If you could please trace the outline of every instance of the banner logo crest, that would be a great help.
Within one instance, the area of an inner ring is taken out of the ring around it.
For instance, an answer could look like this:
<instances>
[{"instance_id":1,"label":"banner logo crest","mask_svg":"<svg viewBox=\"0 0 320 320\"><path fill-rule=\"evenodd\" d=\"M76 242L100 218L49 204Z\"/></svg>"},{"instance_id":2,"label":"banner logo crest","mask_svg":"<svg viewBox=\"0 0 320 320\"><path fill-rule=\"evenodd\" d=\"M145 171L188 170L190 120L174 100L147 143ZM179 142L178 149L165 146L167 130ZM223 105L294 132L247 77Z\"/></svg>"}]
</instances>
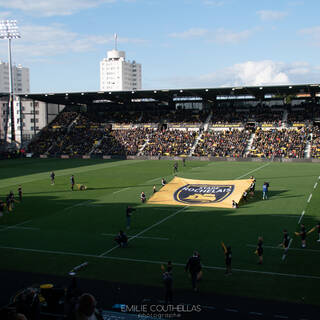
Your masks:
<instances>
[{"instance_id":1,"label":"banner logo crest","mask_svg":"<svg viewBox=\"0 0 320 320\"><path fill-rule=\"evenodd\" d=\"M221 202L222 201L231 195L234 190L234 185L229 184L227 185L202 184L201 184L188 184L181 187L175 191L173 196L176 201L188 204L205 204Z\"/></svg>"}]
</instances>

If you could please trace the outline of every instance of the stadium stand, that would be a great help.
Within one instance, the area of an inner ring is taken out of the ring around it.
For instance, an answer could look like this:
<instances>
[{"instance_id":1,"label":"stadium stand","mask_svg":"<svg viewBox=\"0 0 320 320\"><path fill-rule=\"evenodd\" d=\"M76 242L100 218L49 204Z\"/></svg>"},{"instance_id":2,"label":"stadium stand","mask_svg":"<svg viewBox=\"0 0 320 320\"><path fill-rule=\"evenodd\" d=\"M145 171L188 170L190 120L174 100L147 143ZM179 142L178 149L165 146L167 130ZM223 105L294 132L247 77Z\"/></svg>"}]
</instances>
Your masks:
<instances>
[{"instance_id":1,"label":"stadium stand","mask_svg":"<svg viewBox=\"0 0 320 320\"><path fill-rule=\"evenodd\" d=\"M269 130L264 130L258 129L255 134L254 140L248 155L250 157L255 157L270 158L274 157L295 158L303 158L307 141L309 134L309 129L283 129L279 130L275 129Z\"/></svg>"},{"instance_id":2,"label":"stadium stand","mask_svg":"<svg viewBox=\"0 0 320 320\"><path fill-rule=\"evenodd\" d=\"M161 131L153 131L149 138L149 142L142 152L141 155L156 156L176 156L189 155L191 149L194 144L198 134L196 131L178 130L169 130Z\"/></svg>"},{"instance_id":3,"label":"stadium stand","mask_svg":"<svg viewBox=\"0 0 320 320\"><path fill-rule=\"evenodd\" d=\"M225 157L236 157L238 158L243 156L250 136L250 132L246 130L233 129L235 130L212 131L210 132L204 132L200 140L193 153L193 156L202 156Z\"/></svg>"},{"instance_id":4,"label":"stadium stand","mask_svg":"<svg viewBox=\"0 0 320 320\"><path fill-rule=\"evenodd\" d=\"M314 121L320 121L320 112L317 103L302 99L285 103L279 99L267 101L219 101L202 109L186 109L178 105L157 105L153 102L126 104L109 103L107 109L103 104L93 106L84 110L67 109L63 111L45 128L38 135L28 146L28 151L37 156L44 154L50 156L56 156L67 155L71 157L90 155L97 157L108 156L158 156L229 157L237 158L246 157L254 157L267 158L276 157L298 159L309 157L319 157L319 133L316 125L313 130ZM310 153L305 150L311 148Z\"/></svg>"}]
</instances>

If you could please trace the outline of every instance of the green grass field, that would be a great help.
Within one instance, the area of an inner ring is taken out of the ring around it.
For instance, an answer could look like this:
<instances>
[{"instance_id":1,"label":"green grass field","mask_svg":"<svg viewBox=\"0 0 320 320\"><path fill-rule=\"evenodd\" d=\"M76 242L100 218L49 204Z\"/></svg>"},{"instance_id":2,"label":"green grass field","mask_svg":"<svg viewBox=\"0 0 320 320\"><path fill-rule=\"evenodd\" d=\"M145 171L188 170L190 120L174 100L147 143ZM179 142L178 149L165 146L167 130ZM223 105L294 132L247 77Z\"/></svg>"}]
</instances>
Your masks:
<instances>
[{"instance_id":1,"label":"green grass field","mask_svg":"<svg viewBox=\"0 0 320 320\"><path fill-rule=\"evenodd\" d=\"M78 274L82 277L137 284L162 286L160 264L172 260L174 264L174 288L191 288L191 283L184 270L185 263L195 249L200 252L203 265L203 278L200 284L201 291L305 303L319 305L318 290L320 283L320 242L316 241L318 236L315 231L307 237L307 248L302 250L300 238L293 234L299 230L299 219L303 222L309 231L320 219L319 206L320 202L318 181L320 173L319 164L307 163L227 162L188 162L184 169L180 164L178 176L194 179L231 179L246 178L254 174L257 180L256 195L238 209L216 209L202 207L160 206L141 204L139 197L142 190L150 197L154 183L160 189L161 176L171 181L173 161L143 161L137 160L115 161L88 160L32 159L0 161L0 197L3 201L11 189L17 195L18 184L23 186L23 201L16 204L14 211L0 218L0 269L30 271L51 274L65 275L74 267L86 261L90 264ZM128 248L116 248L113 235L126 226L125 209L128 204L136 206L128 236L136 236L130 240ZM233 275L224 276L224 255L220 244L221 240L233 248ZM281 261L282 249L276 246L282 241L282 231L287 228L293 239L286 261ZM264 237L264 265L257 265L258 259L254 252L259 234ZM77 182L88 185L88 190L71 192L70 187L70 177L73 173ZM270 182L269 200L262 202L262 185L265 180ZM49 174L53 169L56 174L56 184L51 186Z\"/></svg>"}]
</instances>

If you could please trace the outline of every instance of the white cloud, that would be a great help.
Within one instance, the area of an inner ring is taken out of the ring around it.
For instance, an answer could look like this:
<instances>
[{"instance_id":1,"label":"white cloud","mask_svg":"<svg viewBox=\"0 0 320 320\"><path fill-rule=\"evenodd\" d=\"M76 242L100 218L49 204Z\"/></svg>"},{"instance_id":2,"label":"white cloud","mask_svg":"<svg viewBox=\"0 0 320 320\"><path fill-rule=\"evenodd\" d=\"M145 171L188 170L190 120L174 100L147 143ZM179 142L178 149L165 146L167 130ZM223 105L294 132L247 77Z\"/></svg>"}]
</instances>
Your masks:
<instances>
[{"instance_id":1,"label":"white cloud","mask_svg":"<svg viewBox=\"0 0 320 320\"><path fill-rule=\"evenodd\" d=\"M238 43L249 38L252 34L258 30L258 28L254 28L240 31L235 31L227 30L223 28L220 28L214 31L202 28L191 28L187 30L182 32L177 32L169 34L169 37L174 38L188 39L193 38L203 38L208 41L212 42L233 44Z\"/></svg>"},{"instance_id":2,"label":"white cloud","mask_svg":"<svg viewBox=\"0 0 320 320\"><path fill-rule=\"evenodd\" d=\"M34 58L50 57L72 52L86 52L95 50L97 46L115 42L114 41L114 35L86 35L80 34L66 30L64 26L59 24L52 25L46 26L25 25L20 28L21 38L16 40L13 42L14 56L18 59L24 60ZM122 37L118 38L118 43L144 43L144 39L132 38L123 38ZM1 43L0 50L0 54L6 55L6 44Z\"/></svg>"},{"instance_id":3,"label":"white cloud","mask_svg":"<svg viewBox=\"0 0 320 320\"><path fill-rule=\"evenodd\" d=\"M181 38L186 39L196 37L202 37L208 33L208 31L207 29L199 28L192 28L183 32L177 33L173 33L169 34L170 37L175 38Z\"/></svg>"},{"instance_id":4,"label":"white cloud","mask_svg":"<svg viewBox=\"0 0 320 320\"><path fill-rule=\"evenodd\" d=\"M276 85L285 84L289 83L289 78L287 74L283 70L283 64L274 62L269 60L255 62L253 61L249 61L242 63L237 64L227 69L227 73L233 76L233 85L246 85L250 86L267 85Z\"/></svg>"},{"instance_id":5,"label":"white cloud","mask_svg":"<svg viewBox=\"0 0 320 320\"><path fill-rule=\"evenodd\" d=\"M175 88L194 88L217 87L249 86L272 85L300 84L307 83L318 83L320 76L320 66L312 66L305 62L297 62L289 64L267 60L261 61L248 61L240 63L234 65L211 73L195 76L174 77L165 79L153 80L154 83L166 83L166 87ZM153 84L153 88L157 88L157 84ZM158 85L159 89L162 85Z\"/></svg>"},{"instance_id":6,"label":"white cloud","mask_svg":"<svg viewBox=\"0 0 320 320\"><path fill-rule=\"evenodd\" d=\"M92 8L97 7L102 4L115 2L116 0L36 0L0 0L0 7L10 9L16 10L20 10L26 12L43 16L54 16L56 15L61 16L70 15L81 10L84 10Z\"/></svg>"},{"instance_id":7,"label":"white cloud","mask_svg":"<svg viewBox=\"0 0 320 320\"><path fill-rule=\"evenodd\" d=\"M320 26L316 26L314 27L302 29L298 32L300 33L298 34L305 35L311 38L312 42L313 45L320 46Z\"/></svg>"},{"instance_id":8,"label":"white cloud","mask_svg":"<svg viewBox=\"0 0 320 320\"><path fill-rule=\"evenodd\" d=\"M225 28L219 28L214 34L214 40L219 43L228 43L233 44L238 43L249 38L257 29L256 28L244 30L237 32L229 30L223 29Z\"/></svg>"},{"instance_id":9,"label":"white cloud","mask_svg":"<svg viewBox=\"0 0 320 320\"><path fill-rule=\"evenodd\" d=\"M257 11L257 13L259 16L261 20L266 21L280 20L281 19L288 15L288 13L286 12L281 11L265 10L260 10L262 11Z\"/></svg>"},{"instance_id":10,"label":"white cloud","mask_svg":"<svg viewBox=\"0 0 320 320\"><path fill-rule=\"evenodd\" d=\"M293 7L297 6L301 6L305 4L305 2L301 0L296 0L298 1L290 1L289 0L288 5Z\"/></svg>"},{"instance_id":11,"label":"white cloud","mask_svg":"<svg viewBox=\"0 0 320 320\"><path fill-rule=\"evenodd\" d=\"M207 6L218 7L220 7L224 5L225 3L225 1L211 0L206 0L208 1L204 1L203 4Z\"/></svg>"},{"instance_id":12,"label":"white cloud","mask_svg":"<svg viewBox=\"0 0 320 320\"><path fill-rule=\"evenodd\" d=\"M10 19L11 13L12 12L7 11L3 11L1 12L0 13L0 19Z\"/></svg>"}]
</instances>

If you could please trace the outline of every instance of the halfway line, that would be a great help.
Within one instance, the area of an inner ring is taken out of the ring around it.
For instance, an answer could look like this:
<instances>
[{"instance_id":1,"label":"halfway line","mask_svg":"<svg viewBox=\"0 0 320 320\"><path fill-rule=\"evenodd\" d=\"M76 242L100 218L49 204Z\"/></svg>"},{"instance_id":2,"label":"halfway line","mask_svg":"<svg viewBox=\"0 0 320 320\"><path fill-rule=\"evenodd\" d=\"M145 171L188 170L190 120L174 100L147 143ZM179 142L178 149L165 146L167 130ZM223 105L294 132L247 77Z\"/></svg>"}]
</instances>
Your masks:
<instances>
[{"instance_id":1,"label":"halfway line","mask_svg":"<svg viewBox=\"0 0 320 320\"><path fill-rule=\"evenodd\" d=\"M136 238L145 239L161 240L169 240L169 238L157 237L149 237L141 236ZM106 236L117 236L117 234L102 233L101 235ZM128 238L134 237L132 236L128 236Z\"/></svg>"},{"instance_id":2,"label":"halfway line","mask_svg":"<svg viewBox=\"0 0 320 320\"><path fill-rule=\"evenodd\" d=\"M251 173L259 170L271 164L271 162L268 162L268 163L257 168L248 172L247 173L240 176L234 179L237 179L235 180L240 179L246 176Z\"/></svg>"},{"instance_id":3,"label":"halfway line","mask_svg":"<svg viewBox=\"0 0 320 320\"><path fill-rule=\"evenodd\" d=\"M138 237L142 234L148 231L154 227L159 225L160 224L173 217L179 213L187 208L189 206L186 206L181 209L180 209L172 214L154 224L138 233L130 238L129 237L128 242ZM99 255L102 256L100 257L104 256L109 253L118 248L120 247L118 245Z\"/></svg>"}]
</instances>

